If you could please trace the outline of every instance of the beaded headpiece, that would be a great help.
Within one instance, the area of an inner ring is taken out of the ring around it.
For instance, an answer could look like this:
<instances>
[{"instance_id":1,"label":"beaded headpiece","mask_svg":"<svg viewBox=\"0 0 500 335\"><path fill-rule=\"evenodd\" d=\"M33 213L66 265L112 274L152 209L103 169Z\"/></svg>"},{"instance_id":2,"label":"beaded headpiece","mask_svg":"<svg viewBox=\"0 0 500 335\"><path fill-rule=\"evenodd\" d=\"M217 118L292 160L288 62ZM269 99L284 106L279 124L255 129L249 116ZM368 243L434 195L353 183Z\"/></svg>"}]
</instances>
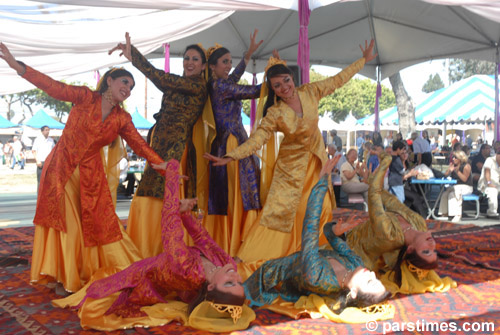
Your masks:
<instances>
[{"instance_id":1,"label":"beaded headpiece","mask_svg":"<svg viewBox=\"0 0 500 335\"><path fill-rule=\"evenodd\" d=\"M214 309L220 313L226 313L226 312L230 314L234 324L236 324L238 320L242 315L243 309L243 307L238 305L220 304L218 303L210 302L210 304Z\"/></svg>"},{"instance_id":2,"label":"beaded headpiece","mask_svg":"<svg viewBox=\"0 0 500 335\"><path fill-rule=\"evenodd\" d=\"M408 261L407 260L408 266L408 270L413 273L416 273L418 277L419 280L422 280L427 277L428 274L430 270L424 269L419 268L414 265Z\"/></svg>"},{"instance_id":3,"label":"beaded headpiece","mask_svg":"<svg viewBox=\"0 0 500 335\"><path fill-rule=\"evenodd\" d=\"M223 46L217 43L216 42L214 46L208 48L206 52L207 60L208 62L208 60L213 53L218 49L222 48Z\"/></svg>"}]
</instances>

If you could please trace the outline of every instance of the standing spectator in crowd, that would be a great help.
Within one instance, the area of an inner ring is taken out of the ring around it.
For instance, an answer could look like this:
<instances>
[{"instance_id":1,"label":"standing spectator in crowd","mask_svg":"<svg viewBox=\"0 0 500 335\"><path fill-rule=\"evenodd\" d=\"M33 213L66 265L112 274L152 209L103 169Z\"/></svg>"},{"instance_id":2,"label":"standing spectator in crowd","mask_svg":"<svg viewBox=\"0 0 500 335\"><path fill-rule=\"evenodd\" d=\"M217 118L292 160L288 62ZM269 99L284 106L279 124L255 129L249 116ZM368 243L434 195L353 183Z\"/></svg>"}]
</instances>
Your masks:
<instances>
[{"instance_id":1,"label":"standing spectator in crowd","mask_svg":"<svg viewBox=\"0 0 500 335\"><path fill-rule=\"evenodd\" d=\"M336 148L336 150L341 151L342 151L342 139L337 135L337 131L335 130L331 130L331 134L333 138L332 137L332 142L335 144Z\"/></svg>"},{"instance_id":2,"label":"standing spectator in crowd","mask_svg":"<svg viewBox=\"0 0 500 335\"><path fill-rule=\"evenodd\" d=\"M471 134L467 134L466 136L465 143L469 148L472 148L472 145L473 141L471 136L469 135Z\"/></svg>"},{"instance_id":3,"label":"standing spectator in crowd","mask_svg":"<svg viewBox=\"0 0 500 335\"><path fill-rule=\"evenodd\" d=\"M403 181L417 174L417 170L412 170L406 174L405 168L400 157L402 153L406 152L406 145L401 141L397 141L393 143L392 150L392 161L389 167L389 175L388 179L389 185L389 191L393 194L404 204L405 199L404 186Z\"/></svg>"},{"instance_id":4,"label":"standing spectator in crowd","mask_svg":"<svg viewBox=\"0 0 500 335\"><path fill-rule=\"evenodd\" d=\"M422 133L422 137L418 137L417 133L415 132L412 133L413 149L415 156L415 162L417 165L424 164L431 168L432 161L432 157L430 143L426 139L428 136L427 131L424 130Z\"/></svg>"},{"instance_id":5,"label":"standing spectator in crowd","mask_svg":"<svg viewBox=\"0 0 500 335\"><path fill-rule=\"evenodd\" d=\"M428 132L424 130L421 135L423 139L427 141L429 144L430 146L431 142L430 139L428 135Z\"/></svg>"},{"instance_id":6,"label":"standing spectator in crowd","mask_svg":"<svg viewBox=\"0 0 500 335\"><path fill-rule=\"evenodd\" d=\"M445 175L457 180L457 184L450 187L445 191L443 193L440 200L439 209L439 214L445 216L453 216L452 222L460 222L462 215L462 195L471 194L473 190L472 183L471 165L468 162L468 156L462 151L455 151L453 157L453 161L449 166L445 174Z\"/></svg>"},{"instance_id":7,"label":"standing spectator in crowd","mask_svg":"<svg viewBox=\"0 0 500 335\"><path fill-rule=\"evenodd\" d=\"M457 143L461 141L460 140L458 136L456 135L458 134L453 134L451 141L451 145L453 146Z\"/></svg>"},{"instance_id":8,"label":"standing spectator in crowd","mask_svg":"<svg viewBox=\"0 0 500 335\"><path fill-rule=\"evenodd\" d=\"M493 153L496 153L499 148L500 150L500 141L498 140L496 141L494 141L492 146L493 150Z\"/></svg>"},{"instance_id":9,"label":"standing spectator in crowd","mask_svg":"<svg viewBox=\"0 0 500 335\"><path fill-rule=\"evenodd\" d=\"M372 147L372 142L370 141L365 141L365 142L363 146L363 156L360 156L359 158L361 162L367 163L370 156L370 154Z\"/></svg>"},{"instance_id":10,"label":"standing spectator in crowd","mask_svg":"<svg viewBox=\"0 0 500 335\"><path fill-rule=\"evenodd\" d=\"M49 138L50 128L47 126L42 126L41 129L41 134L36 138L32 148L32 152L36 162L37 170L37 192L38 189L42 172L43 166L47 157L50 153L55 145L54 141L50 136Z\"/></svg>"},{"instance_id":11,"label":"standing spectator in crowd","mask_svg":"<svg viewBox=\"0 0 500 335\"><path fill-rule=\"evenodd\" d=\"M0 164L5 164L4 147L4 145L2 141L0 141Z\"/></svg>"},{"instance_id":12,"label":"standing spectator in crowd","mask_svg":"<svg viewBox=\"0 0 500 335\"><path fill-rule=\"evenodd\" d=\"M358 133L358 136L356 140L356 145L358 149L358 156L362 157L363 153L363 146L365 142L364 137L363 139L363 135L360 131L360 133Z\"/></svg>"},{"instance_id":13,"label":"standing spectator in crowd","mask_svg":"<svg viewBox=\"0 0 500 335\"><path fill-rule=\"evenodd\" d=\"M487 158L484 163L479 181L478 182L478 190L486 194L488 199L488 204L487 217L492 218L498 218L499 215L497 211L498 207L498 195L500 188L500 149L497 149L495 156Z\"/></svg>"},{"instance_id":14,"label":"standing spectator in crowd","mask_svg":"<svg viewBox=\"0 0 500 335\"><path fill-rule=\"evenodd\" d=\"M475 183L477 183L481 175L481 172L485 161L490 155L491 151L491 147L487 144L482 144L479 153L472 158L471 167L472 176L474 184Z\"/></svg>"},{"instance_id":15,"label":"standing spectator in crowd","mask_svg":"<svg viewBox=\"0 0 500 335\"><path fill-rule=\"evenodd\" d=\"M390 133L389 131L384 139L383 147L385 148L392 144L393 140L391 131Z\"/></svg>"},{"instance_id":16,"label":"standing spectator in crowd","mask_svg":"<svg viewBox=\"0 0 500 335\"><path fill-rule=\"evenodd\" d=\"M12 163L12 158L13 150L12 146L13 142L14 141L10 140L6 142L3 148L3 151L5 159L5 165L6 165L10 166Z\"/></svg>"},{"instance_id":17,"label":"standing spectator in crowd","mask_svg":"<svg viewBox=\"0 0 500 335\"><path fill-rule=\"evenodd\" d=\"M347 152L346 157L347 161L343 163L340 170L341 172L342 190L347 194L353 193L356 194L362 194L365 201L367 201L369 185L364 181L367 181L368 175L366 165L362 164L359 162L355 163L358 157L355 149L351 149Z\"/></svg>"},{"instance_id":18,"label":"standing spectator in crowd","mask_svg":"<svg viewBox=\"0 0 500 335\"><path fill-rule=\"evenodd\" d=\"M21 141L18 137L19 136L13 136L13 140L12 147L13 148L12 159L11 169L14 169L15 165L19 164L21 170L24 169L25 158L24 157L24 147Z\"/></svg>"},{"instance_id":19,"label":"standing spectator in crowd","mask_svg":"<svg viewBox=\"0 0 500 335\"><path fill-rule=\"evenodd\" d=\"M395 141L403 141L403 138L401 132L399 132L396 134L396 138Z\"/></svg>"},{"instance_id":20,"label":"standing spectator in crowd","mask_svg":"<svg viewBox=\"0 0 500 335\"><path fill-rule=\"evenodd\" d=\"M383 146L383 140L381 135L380 132L375 132L373 133L372 144L376 144L382 146Z\"/></svg>"},{"instance_id":21,"label":"standing spectator in crowd","mask_svg":"<svg viewBox=\"0 0 500 335\"><path fill-rule=\"evenodd\" d=\"M367 162L368 169L369 173L373 173L375 169L379 166L379 160L378 155L383 151L383 147L379 144L374 143L372 146L369 158Z\"/></svg>"}]
</instances>

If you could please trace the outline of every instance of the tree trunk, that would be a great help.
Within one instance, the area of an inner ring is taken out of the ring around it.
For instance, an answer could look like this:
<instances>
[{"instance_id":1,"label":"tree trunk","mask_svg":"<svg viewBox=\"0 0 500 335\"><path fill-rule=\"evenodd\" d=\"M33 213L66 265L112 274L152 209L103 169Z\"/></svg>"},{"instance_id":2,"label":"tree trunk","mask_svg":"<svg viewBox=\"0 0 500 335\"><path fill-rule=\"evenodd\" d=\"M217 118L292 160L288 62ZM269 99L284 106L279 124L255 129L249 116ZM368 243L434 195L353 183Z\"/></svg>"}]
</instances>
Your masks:
<instances>
[{"instance_id":1,"label":"tree trunk","mask_svg":"<svg viewBox=\"0 0 500 335\"><path fill-rule=\"evenodd\" d=\"M392 86L392 89L395 95L397 108L398 112L399 122L399 129L404 139L408 138L408 135L415 131L416 126L415 117L415 108L413 102L411 98L406 91L399 72L389 77L390 82Z\"/></svg>"}]
</instances>

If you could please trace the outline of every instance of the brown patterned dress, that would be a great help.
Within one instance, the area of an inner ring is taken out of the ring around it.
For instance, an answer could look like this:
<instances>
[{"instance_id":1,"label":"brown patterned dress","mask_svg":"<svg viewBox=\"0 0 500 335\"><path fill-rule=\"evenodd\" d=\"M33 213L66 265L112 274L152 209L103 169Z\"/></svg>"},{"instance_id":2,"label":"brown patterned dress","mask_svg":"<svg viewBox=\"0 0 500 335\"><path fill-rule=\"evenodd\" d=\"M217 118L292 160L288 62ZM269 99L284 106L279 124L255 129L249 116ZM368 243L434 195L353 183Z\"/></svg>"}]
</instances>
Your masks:
<instances>
[{"instance_id":1,"label":"brown patterned dress","mask_svg":"<svg viewBox=\"0 0 500 335\"><path fill-rule=\"evenodd\" d=\"M184 77L164 72L153 67L151 63L134 47L132 47L132 64L144 74L148 79L152 81L159 90L163 92L162 104L159 112L154 115L156 122L151 131L150 145L161 158L166 161L173 158L180 161L187 146L187 174L189 178L186 184L186 197L191 198L196 197L196 158L195 151L192 141L192 133L194 125L201 114L207 98L207 86L205 81L201 76L191 77ZM148 165L143 175L136 195L153 197L163 199L165 186L165 178Z\"/></svg>"}]
</instances>

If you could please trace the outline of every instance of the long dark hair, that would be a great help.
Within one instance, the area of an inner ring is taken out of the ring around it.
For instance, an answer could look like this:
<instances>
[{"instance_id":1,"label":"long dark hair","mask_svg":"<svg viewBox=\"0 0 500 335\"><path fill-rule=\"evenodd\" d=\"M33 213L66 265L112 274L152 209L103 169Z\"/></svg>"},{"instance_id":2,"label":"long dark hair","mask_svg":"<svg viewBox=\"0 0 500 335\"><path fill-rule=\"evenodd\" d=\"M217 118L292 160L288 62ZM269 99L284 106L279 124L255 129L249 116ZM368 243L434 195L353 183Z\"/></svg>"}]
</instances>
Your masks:
<instances>
[{"instance_id":1,"label":"long dark hair","mask_svg":"<svg viewBox=\"0 0 500 335\"><path fill-rule=\"evenodd\" d=\"M128 77L132 78L133 81L134 79L134 85L131 89L135 86L135 81L133 75L128 71L122 68L114 68L109 70L108 70L101 79L99 84L97 88L97 91L102 94L107 91L108 87L107 78L110 77L113 79L115 79L119 77Z\"/></svg>"},{"instance_id":2,"label":"long dark hair","mask_svg":"<svg viewBox=\"0 0 500 335\"><path fill-rule=\"evenodd\" d=\"M353 299L349 293L351 291L348 289L343 289L339 294L336 300L337 300L340 306L336 309L331 308L335 313L340 314L346 308L351 307L362 308L370 306L384 301L389 298L391 294L388 290L383 295L378 296L371 294L358 290L356 296L357 297Z\"/></svg>"},{"instance_id":3,"label":"long dark hair","mask_svg":"<svg viewBox=\"0 0 500 335\"><path fill-rule=\"evenodd\" d=\"M391 271L393 271L395 275L394 276L394 280L397 285L401 287L402 277L401 265L405 260L409 262L418 268L428 270L434 269L438 267L437 261L429 262L418 255L416 251L411 252L407 252L408 246L405 245L400 249L396 263L394 267Z\"/></svg>"},{"instance_id":4,"label":"long dark hair","mask_svg":"<svg viewBox=\"0 0 500 335\"><path fill-rule=\"evenodd\" d=\"M227 54L231 52L226 48L224 47L221 47L217 49L209 56L208 61L208 74L210 79L212 76L212 72L210 68L210 65L214 65L214 67L217 63L218 59Z\"/></svg>"},{"instance_id":5,"label":"long dark hair","mask_svg":"<svg viewBox=\"0 0 500 335\"><path fill-rule=\"evenodd\" d=\"M186 47L184 52L183 55L184 57L186 53L186 52L191 49L197 51L200 55L202 62L202 64L205 64L207 61L205 52L199 45L195 44L191 44Z\"/></svg>"},{"instance_id":6,"label":"long dark hair","mask_svg":"<svg viewBox=\"0 0 500 335\"><path fill-rule=\"evenodd\" d=\"M188 308L188 315L202 302L206 300L222 304L226 304L242 306L245 302L245 295L239 296L229 293L225 293L220 291L215 288L209 291L208 288L209 283L206 280L202 285L196 297L189 303Z\"/></svg>"},{"instance_id":7,"label":"long dark hair","mask_svg":"<svg viewBox=\"0 0 500 335\"><path fill-rule=\"evenodd\" d=\"M270 79L275 77L279 75L287 74L294 78L293 73L288 67L282 64L276 64L268 69L267 73L266 78L268 93L266 102L263 109L263 116L265 117L267 113L267 109L274 105L276 98L276 102L282 100L275 95L274 91L271 86Z\"/></svg>"}]
</instances>

